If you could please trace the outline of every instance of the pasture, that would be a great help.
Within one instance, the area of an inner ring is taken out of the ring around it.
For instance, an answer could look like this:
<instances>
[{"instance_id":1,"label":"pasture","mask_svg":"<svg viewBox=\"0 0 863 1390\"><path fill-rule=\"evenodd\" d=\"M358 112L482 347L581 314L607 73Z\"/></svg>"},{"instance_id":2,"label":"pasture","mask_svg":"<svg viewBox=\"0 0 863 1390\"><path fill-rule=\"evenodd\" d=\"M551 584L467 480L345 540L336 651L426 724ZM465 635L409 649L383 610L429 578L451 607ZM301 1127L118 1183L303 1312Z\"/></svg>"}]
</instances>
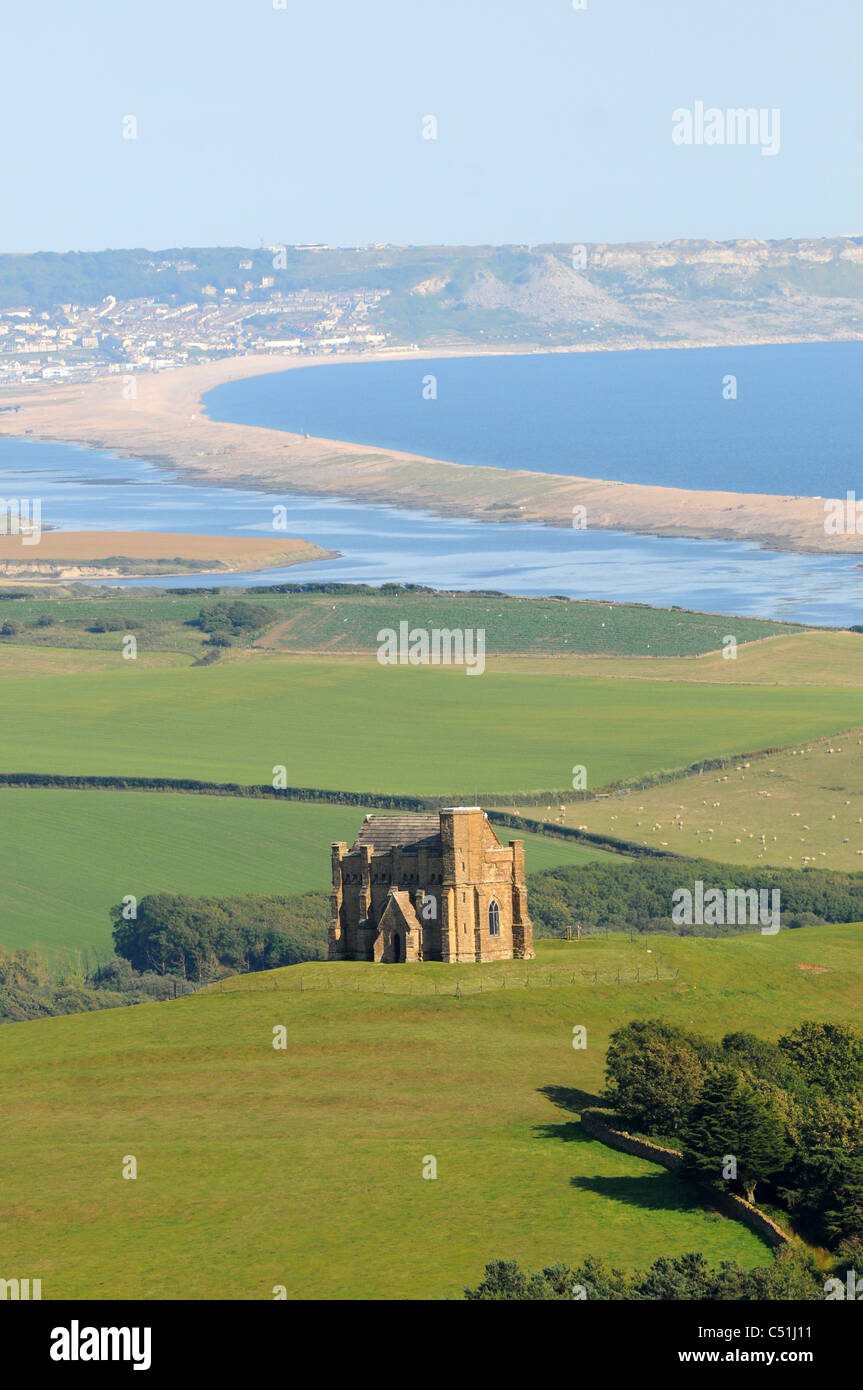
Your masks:
<instances>
[{"instance_id":1,"label":"pasture","mask_svg":"<svg viewBox=\"0 0 863 1390\"><path fill-rule=\"evenodd\" d=\"M836 736L813 740L782 753L736 762L733 766L694 775L618 798L569 805L557 818L560 823L587 826L590 832L608 833L633 842L691 856L704 855L728 863L821 868L863 873L863 728Z\"/></svg>"},{"instance_id":2,"label":"pasture","mask_svg":"<svg viewBox=\"0 0 863 1390\"><path fill-rule=\"evenodd\" d=\"M634 966L652 958L626 939L540 943L537 962L468 967L311 965L234 980L229 987L165 1003L11 1025L0 1029L0 1142L6 1265L43 1280L43 1299L270 1299L279 1284L291 1299L432 1299L456 1297L491 1258L516 1258L525 1268L597 1254L622 1267L643 1266L658 1256L700 1249L712 1263L731 1257L748 1266L770 1262L770 1252L747 1228L706 1211L692 1191L667 1171L589 1140L576 1114L601 1088L609 1032L632 1018L662 1016L718 1037L738 1027L769 1037L807 1017L857 1021L861 986L860 927L839 926L718 940L652 939L679 979L633 983ZM435 976L448 983L448 995L381 993L380 980L431 982ZM510 986L453 997L455 977L498 983L505 972ZM574 969L607 977L618 965L623 984L569 983ZM572 1049L573 1024L587 1026L588 1049ZM135 1181L120 1176L127 1155L138 1161ZM273 1048L275 1026L287 1028L287 1048ZM429 1155L437 1160L437 1180L422 1180Z\"/></svg>"}]
</instances>

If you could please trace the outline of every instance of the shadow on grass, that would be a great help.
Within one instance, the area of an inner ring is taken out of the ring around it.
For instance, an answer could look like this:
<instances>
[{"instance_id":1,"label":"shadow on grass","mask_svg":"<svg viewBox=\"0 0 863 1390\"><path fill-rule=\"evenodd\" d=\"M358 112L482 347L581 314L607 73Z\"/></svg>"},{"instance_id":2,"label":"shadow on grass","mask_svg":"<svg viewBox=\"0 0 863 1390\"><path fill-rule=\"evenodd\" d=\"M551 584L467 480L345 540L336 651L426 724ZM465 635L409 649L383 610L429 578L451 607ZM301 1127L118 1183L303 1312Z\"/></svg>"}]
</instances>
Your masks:
<instances>
[{"instance_id":1,"label":"shadow on grass","mask_svg":"<svg viewBox=\"0 0 863 1390\"><path fill-rule=\"evenodd\" d=\"M553 1085L539 1087L539 1093L543 1095L559 1108L574 1114L580 1114L583 1109L590 1107L600 1107L604 1104L601 1097L579 1089Z\"/></svg>"},{"instance_id":2,"label":"shadow on grass","mask_svg":"<svg viewBox=\"0 0 863 1390\"><path fill-rule=\"evenodd\" d=\"M582 1110L588 1107L601 1104L601 1098L580 1089L553 1085L539 1087L539 1092L559 1108L578 1117ZM564 1142L591 1143L596 1141L577 1119L559 1124L545 1124L533 1126L533 1131L539 1138L554 1139Z\"/></svg>"},{"instance_id":3,"label":"shadow on grass","mask_svg":"<svg viewBox=\"0 0 863 1390\"><path fill-rule=\"evenodd\" d=\"M578 1176L568 1179L572 1187L601 1196L610 1201L647 1210L688 1211L705 1206L705 1196L697 1187L664 1168L657 1167L657 1171L636 1176ZM598 1145L608 1153L626 1157L589 1133L578 1118L561 1123L534 1125L533 1131L537 1138L572 1143ZM604 1105L603 1098L577 1088L550 1085L539 1088L540 1093L560 1109L578 1117L584 1108Z\"/></svg>"},{"instance_id":4,"label":"shadow on grass","mask_svg":"<svg viewBox=\"0 0 863 1390\"><path fill-rule=\"evenodd\" d=\"M590 1135L581 1122L576 1120L559 1124L535 1125L533 1131L537 1138L565 1142L588 1143L596 1143L594 1136Z\"/></svg>"},{"instance_id":5,"label":"shadow on grass","mask_svg":"<svg viewBox=\"0 0 863 1390\"><path fill-rule=\"evenodd\" d=\"M674 1174L664 1171L633 1177L621 1176L582 1176L570 1178L570 1185L577 1189L595 1194L611 1201L648 1210L687 1211L704 1207L704 1196L693 1186L679 1179Z\"/></svg>"}]
</instances>

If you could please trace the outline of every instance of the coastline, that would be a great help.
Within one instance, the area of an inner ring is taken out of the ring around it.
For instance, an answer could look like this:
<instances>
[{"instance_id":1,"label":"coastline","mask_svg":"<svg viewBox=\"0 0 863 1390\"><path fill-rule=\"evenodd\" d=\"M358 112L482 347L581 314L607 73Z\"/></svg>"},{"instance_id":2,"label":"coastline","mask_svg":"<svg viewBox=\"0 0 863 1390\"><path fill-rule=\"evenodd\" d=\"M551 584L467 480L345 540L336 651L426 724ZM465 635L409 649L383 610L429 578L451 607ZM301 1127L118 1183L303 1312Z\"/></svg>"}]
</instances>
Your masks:
<instances>
[{"instance_id":1,"label":"coastline","mask_svg":"<svg viewBox=\"0 0 863 1390\"><path fill-rule=\"evenodd\" d=\"M315 358L273 355L237 357L163 373L134 376L135 398L126 399L123 375L106 376L84 385L37 384L32 388L3 394L3 402L21 408L0 416L0 438L28 437L104 450L143 460L183 476L184 482L316 495L494 523L528 522L564 528L572 526L575 507L585 508L587 529L669 537L743 541L776 551L853 556L863 554L863 536L824 534L824 499L715 491L700 491L455 463L403 452L267 428L211 421L201 400L208 391L228 382L300 368L360 362L535 354L507 349L473 352L457 349L328 355ZM556 352L612 350L579 345ZM679 348L687 344L674 342L660 347Z\"/></svg>"}]
</instances>

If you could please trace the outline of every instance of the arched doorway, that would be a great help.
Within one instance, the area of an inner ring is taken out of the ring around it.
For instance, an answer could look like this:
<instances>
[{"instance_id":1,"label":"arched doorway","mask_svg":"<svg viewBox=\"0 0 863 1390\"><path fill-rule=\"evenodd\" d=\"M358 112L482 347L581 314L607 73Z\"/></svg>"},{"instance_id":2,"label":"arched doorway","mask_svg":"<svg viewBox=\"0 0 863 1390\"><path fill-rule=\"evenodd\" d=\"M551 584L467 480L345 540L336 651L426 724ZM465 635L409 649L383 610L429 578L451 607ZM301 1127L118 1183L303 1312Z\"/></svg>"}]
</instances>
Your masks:
<instances>
[{"instance_id":1,"label":"arched doorway","mask_svg":"<svg viewBox=\"0 0 863 1390\"><path fill-rule=\"evenodd\" d=\"M393 961L398 964L401 960L401 940L398 933L394 933L392 938L393 946Z\"/></svg>"}]
</instances>

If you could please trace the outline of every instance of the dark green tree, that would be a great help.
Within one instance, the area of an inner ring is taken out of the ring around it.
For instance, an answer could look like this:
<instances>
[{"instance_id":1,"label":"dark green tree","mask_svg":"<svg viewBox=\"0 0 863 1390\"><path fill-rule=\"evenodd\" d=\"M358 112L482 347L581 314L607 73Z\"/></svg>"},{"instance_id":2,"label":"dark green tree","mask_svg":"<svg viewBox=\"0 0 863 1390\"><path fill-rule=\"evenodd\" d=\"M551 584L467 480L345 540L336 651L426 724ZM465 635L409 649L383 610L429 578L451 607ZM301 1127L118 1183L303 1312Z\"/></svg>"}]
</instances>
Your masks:
<instances>
[{"instance_id":1,"label":"dark green tree","mask_svg":"<svg viewBox=\"0 0 863 1390\"><path fill-rule=\"evenodd\" d=\"M647 1133L675 1133L696 1100L705 1077L705 1058L699 1042L681 1030L658 1019L650 1020L634 1020L612 1034L606 1058L607 1103L617 1110L626 1123Z\"/></svg>"},{"instance_id":2,"label":"dark green tree","mask_svg":"<svg viewBox=\"0 0 863 1390\"><path fill-rule=\"evenodd\" d=\"M684 1173L714 1183L723 1181L729 1158L734 1160L737 1180L749 1202L753 1202L757 1184L783 1170L792 1155L781 1119L752 1088L747 1085L729 1068L719 1068L705 1083L699 1101L693 1108L683 1128Z\"/></svg>"}]
</instances>

